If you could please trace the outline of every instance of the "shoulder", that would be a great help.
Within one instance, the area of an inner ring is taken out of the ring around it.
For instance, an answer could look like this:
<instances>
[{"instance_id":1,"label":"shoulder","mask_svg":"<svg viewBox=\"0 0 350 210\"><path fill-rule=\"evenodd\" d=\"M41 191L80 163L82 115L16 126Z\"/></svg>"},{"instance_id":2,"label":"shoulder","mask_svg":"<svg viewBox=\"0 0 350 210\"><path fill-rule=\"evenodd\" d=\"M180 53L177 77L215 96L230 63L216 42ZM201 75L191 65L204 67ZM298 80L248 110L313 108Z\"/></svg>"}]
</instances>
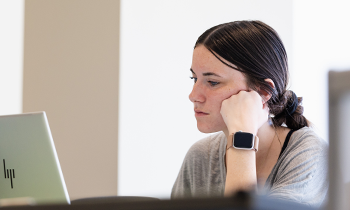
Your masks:
<instances>
[{"instance_id":1,"label":"shoulder","mask_svg":"<svg viewBox=\"0 0 350 210\"><path fill-rule=\"evenodd\" d=\"M194 158L200 156L202 157L211 154L220 150L220 147L222 147L226 140L225 135L222 131L217 133L213 134L206 137L198 141L192 145L186 155L185 159L190 158Z\"/></svg>"},{"instance_id":2,"label":"shoulder","mask_svg":"<svg viewBox=\"0 0 350 210\"><path fill-rule=\"evenodd\" d=\"M289 152L286 153L297 153L301 151L303 151L309 154L310 153L322 155L327 155L328 147L328 142L327 142L319 136L317 134L313 129L308 127L304 127L294 132L293 133L290 139L289 143L287 147Z\"/></svg>"},{"instance_id":3,"label":"shoulder","mask_svg":"<svg viewBox=\"0 0 350 210\"><path fill-rule=\"evenodd\" d=\"M304 127L296 131L294 131L285 150L280 158L281 164L281 169L294 169L298 168L300 169L304 168L303 166L307 165L312 166L313 170L320 169L320 167L327 164L328 150L328 143L316 134L313 129L308 127Z\"/></svg>"},{"instance_id":4,"label":"shoulder","mask_svg":"<svg viewBox=\"0 0 350 210\"><path fill-rule=\"evenodd\" d=\"M270 186L270 194L280 198L290 199L295 201L314 206L320 206L326 195L328 189L327 174L328 148L328 143L317 135L312 128L305 127L293 132L293 133L285 150L280 157L271 173Z\"/></svg>"}]
</instances>

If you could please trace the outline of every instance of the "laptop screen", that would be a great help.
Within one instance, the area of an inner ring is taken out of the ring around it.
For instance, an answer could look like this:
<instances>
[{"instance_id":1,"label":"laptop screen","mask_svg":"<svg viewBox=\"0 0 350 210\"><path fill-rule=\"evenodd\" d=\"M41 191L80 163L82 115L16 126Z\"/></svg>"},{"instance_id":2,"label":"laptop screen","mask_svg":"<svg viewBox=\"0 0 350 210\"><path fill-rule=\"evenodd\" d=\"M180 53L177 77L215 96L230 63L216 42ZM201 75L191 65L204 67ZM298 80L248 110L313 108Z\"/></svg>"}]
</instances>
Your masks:
<instances>
[{"instance_id":1,"label":"laptop screen","mask_svg":"<svg viewBox=\"0 0 350 210\"><path fill-rule=\"evenodd\" d=\"M16 115L0 116L0 163L2 166L0 176L0 199L17 198L28 198L38 204L61 203L70 203L68 194L59 162L45 112L33 113Z\"/></svg>"}]
</instances>

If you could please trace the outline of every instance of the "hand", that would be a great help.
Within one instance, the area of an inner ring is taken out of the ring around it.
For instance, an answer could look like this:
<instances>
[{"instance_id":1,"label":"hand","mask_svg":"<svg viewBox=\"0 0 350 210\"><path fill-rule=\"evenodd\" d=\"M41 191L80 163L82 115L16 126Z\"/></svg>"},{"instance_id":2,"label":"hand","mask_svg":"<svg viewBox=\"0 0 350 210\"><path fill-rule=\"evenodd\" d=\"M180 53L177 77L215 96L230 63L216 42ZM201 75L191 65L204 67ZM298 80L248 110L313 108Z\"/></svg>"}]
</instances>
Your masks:
<instances>
[{"instance_id":1,"label":"hand","mask_svg":"<svg viewBox=\"0 0 350 210\"><path fill-rule=\"evenodd\" d=\"M260 95L255 91L240 91L238 94L234 95L227 99L223 101L220 112L227 127L229 134L231 134L241 130L245 132L253 133L255 136L259 128L267 121L268 117L268 110L267 103L264 103Z\"/></svg>"}]
</instances>

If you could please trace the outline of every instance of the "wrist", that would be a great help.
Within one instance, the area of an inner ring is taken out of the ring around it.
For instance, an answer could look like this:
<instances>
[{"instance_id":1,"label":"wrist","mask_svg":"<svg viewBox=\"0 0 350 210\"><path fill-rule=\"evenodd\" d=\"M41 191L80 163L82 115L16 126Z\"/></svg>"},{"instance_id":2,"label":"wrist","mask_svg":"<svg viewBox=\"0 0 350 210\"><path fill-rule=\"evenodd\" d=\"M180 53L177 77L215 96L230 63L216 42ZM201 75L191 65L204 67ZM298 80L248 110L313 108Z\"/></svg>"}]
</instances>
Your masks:
<instances>
[{"instance_id":1,"label":"wrist","mask_svg":"<svg viewBox=\"0 0 350 210\"><path fill-rule=\"evenodd\" d=\"M232 147L237 149L250 150L255 150L256 153L258 151L259 139L257 136L251 133L239 131L237 132L228 136L227 146L227 150Z\"/></svg>"},{"instance_id":2,"label":"wrist","mask_svg":"<svg viewBox=\"0 0 350 210\"><path fill-rule=\"evenodd\" d=\"M249 128L239 127L241 128L232 128L227 131L229 131L229 135L232 135L239 131L240 131L253 134L253 135L257 135L257 129Z\"/></svg>"}]
</instances>

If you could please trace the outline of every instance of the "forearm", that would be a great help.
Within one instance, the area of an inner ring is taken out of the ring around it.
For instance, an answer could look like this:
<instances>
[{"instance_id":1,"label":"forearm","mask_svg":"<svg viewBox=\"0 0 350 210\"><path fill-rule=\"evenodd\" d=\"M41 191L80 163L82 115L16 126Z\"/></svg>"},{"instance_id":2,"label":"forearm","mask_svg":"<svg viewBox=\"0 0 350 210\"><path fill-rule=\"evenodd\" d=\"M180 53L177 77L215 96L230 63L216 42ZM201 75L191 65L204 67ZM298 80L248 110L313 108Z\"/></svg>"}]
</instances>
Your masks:
<instances>
[{"instance_id":1,"label":"forearm","mask_svg":"<svg viewBox=\"0 0 350 210\"><path fill-rule=\"evenodd\" d=\"M226 155L226 166L227 172L226 176L225 191L224 195L229 196L236 192L240 190L251 190L255 188L257 184L256 167L256 155L254 150L244 150L236 149L231 147L231 148L227 150Z\"/></svg>"},{"instance_id":2,"label":"forearm","mask_svg":"<svg viewBox=\"0 0 350 210\"><path fill-rule=\"evenodd\" d=\"M239 94L231 96L230 98L222 102L221 113L228 130L224 130L225 134L227 137L227 148L229 148L226 152L226 167L227 171L226 175L225 196L228 196L240 190L251 190L255 188L257 184L256 163L256 154L255 150L245 150L249 147L239 147L240 149L232 148L233 141L232 136L239 131L252 134L256 136L259 128L267 121L268 113L267 103L263 104L262 99L258 93L254 91L246 92L248 91L240 91ZM241 141L246 141L247 139L242 138Z\"/></svg>"}]
</instances>

